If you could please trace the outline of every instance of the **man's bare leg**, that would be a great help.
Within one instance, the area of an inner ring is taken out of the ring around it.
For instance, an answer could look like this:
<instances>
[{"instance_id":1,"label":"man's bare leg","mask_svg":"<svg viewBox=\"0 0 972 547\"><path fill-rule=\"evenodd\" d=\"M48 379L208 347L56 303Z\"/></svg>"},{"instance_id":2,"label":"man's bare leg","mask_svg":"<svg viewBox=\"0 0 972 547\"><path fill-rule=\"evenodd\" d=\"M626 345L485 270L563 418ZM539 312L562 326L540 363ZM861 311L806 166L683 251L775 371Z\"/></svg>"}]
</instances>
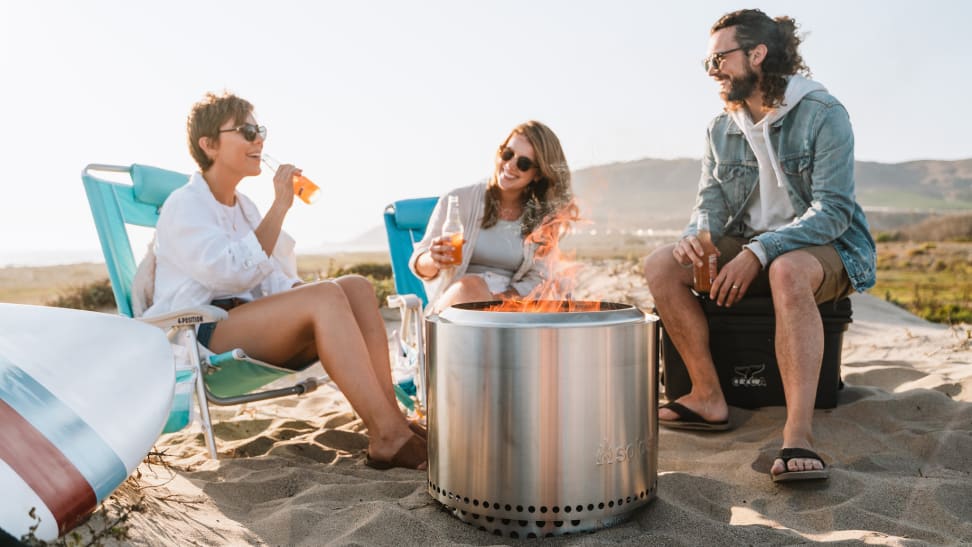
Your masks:
<instances>
[{"instance_id":1,"label":"man's bare leg","mask_svg":"<svg viewBox=\"0 0 972 547\"><path fill-rule=\"evenodd\" d=\"M783 448L799 448L812 449L812 423L818 380L823 357L824 341L823 325L814 297L814 291L823 281L824 272L819 262L810 253L795 251L780 256L772 262L769 273L776 318L776 354L786 400L787 417L783 430ZM789 471L798 471L822 469L822 462L814 459L796 458L788 462ZM781 459L775 459L770 474L775 475L786 470Z\"/></svg>"},{"instance_id":2,"label":"man's bare leg","mask_svg":"<svg viewBox=\"0 0 972 547\"><path fill-rule=\"evenodd\" d=\"M692 385L691 391L677 401L709 421L722 421L728 419L728 407L725 401L709 348L709 337L708 324L700 305L691 291L692 281L692 269L680 266L672 254L673 244L655 250L645 261L644 272L657 309L665 324L665 329L685 363ZM660 409L658 418L664 420L677 420L677 414L669 409Z\"/></svg>"}]
</instances>

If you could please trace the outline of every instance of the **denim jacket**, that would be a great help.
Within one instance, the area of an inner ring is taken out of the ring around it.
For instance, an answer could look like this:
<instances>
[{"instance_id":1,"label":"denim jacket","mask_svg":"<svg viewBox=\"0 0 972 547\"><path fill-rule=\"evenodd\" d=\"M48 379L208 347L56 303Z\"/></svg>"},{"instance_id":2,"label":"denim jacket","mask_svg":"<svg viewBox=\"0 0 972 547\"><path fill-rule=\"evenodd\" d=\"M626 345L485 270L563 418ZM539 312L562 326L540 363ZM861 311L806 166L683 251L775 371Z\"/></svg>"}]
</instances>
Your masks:
<instances>
[{"instance_id":1,"label":"denim jacket","mask_svg":"<svg viewBox=\"0 0 972 547\"><path fill-rule=\"evenodd\" d=\"M760 242L767 255L767 265L779 255L808 246L833 244L855 289L862 292L875 284L876 250L864 213L855 198L853 134L847 111L834 97L824 91L815 91L808 94L781 119L772 124L770 137L785 176L783 183L797 216L793 222L774 231L753 235L751 240ZM759 171L756 157L739 128L725 112L711 122L708 129L698 194L691 220L684 232L687 236L696 232L697 210L708 210L713 240L725 235L740 237L750 236L742 222L743 214L759 182Z\"/></svg>"}]
</instances>

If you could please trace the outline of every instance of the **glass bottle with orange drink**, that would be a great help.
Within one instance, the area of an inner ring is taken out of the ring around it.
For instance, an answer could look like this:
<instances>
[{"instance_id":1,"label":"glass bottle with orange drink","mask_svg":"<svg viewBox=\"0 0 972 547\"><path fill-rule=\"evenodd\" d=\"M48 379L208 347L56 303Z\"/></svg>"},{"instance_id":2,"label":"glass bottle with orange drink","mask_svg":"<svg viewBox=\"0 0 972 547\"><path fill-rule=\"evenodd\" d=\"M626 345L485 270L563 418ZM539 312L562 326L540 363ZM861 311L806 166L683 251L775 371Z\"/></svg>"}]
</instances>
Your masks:
<instances>
[{"instance_id":1,"label":"glass bottle with orange drink","mask_svg":"<svg viewBox=\"0 0 972 547\"><path fill-rule=\"evenodd\" d=\"M294 192L296 196L306 203L309 204L313 203L320 196L320 188L308 178L301 174L293 177ZM278 161L268 155L264 154L261 160L275 173L281 164Z\"/></svg>"},{"instance_id":2,"label":"glass bottle with orange drink","mask_svg":"<svg viewBox=\"0 0 972 547\"><path fill-rule=\"evenodd\" d=\"M705 209L698 212L697 225L697 232L696 236L703 248L702 266L693 265L693 283L695 291L701 294L707 294L711 291L712 285L718 272L718 254L715 246L712 241L708 213Z\"/></svg>"},{"instance_id":3,"label":"glass bottle with orange drink","mask_svg":"<svg viewBox=\"0 0 972 547\"><path fill-rule=\"evenodd\" d=\"M443 238L447 239L453 250L451 258L452 265L457 266L462 263L463 227L461 220L458 200L458 196L450 195L448 198L448 203L446 219L442 229L442 234Z\"/></svg>"}]
</instances>

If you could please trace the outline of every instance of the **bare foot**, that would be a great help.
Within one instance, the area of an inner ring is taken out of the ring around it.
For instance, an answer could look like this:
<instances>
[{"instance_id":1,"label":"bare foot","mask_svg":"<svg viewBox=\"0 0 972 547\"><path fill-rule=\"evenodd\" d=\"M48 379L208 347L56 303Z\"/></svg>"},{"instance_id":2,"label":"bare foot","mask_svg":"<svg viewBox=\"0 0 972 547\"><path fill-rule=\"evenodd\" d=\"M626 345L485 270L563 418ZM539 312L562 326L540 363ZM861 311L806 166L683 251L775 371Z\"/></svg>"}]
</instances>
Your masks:
<instances>
[{"instance_id":1,"label":"bare foot","mask_svg":"<svg viewBox=\"0 0 972 547\"><path fill-rule=\"evenodd\" d=\"M775 476L786 471L802 471L821 470L825 468L822 460L815 458L792 458L785 462L780 458L776 458L774 461L770 471L771 476ZM808 450L812 450L810 443L800 443L800 446L785 446L784 450L788 448L802 448Z\"/></svg>"},{"instance_id":2,"label":"bare foot","mask_svg":"<svg viewBox=\"0 0 972 547\"><path fill-rule=\"evenodd\" d=\"M372 439L369 445L366 464L377 469L388 469L394 467L399 467L423 470L427 468L428 453L427 452L427 440L412 432L410 428L405 428L405 436L399 436L390 442L379 439Z\"/></svg>"}]
</instances>

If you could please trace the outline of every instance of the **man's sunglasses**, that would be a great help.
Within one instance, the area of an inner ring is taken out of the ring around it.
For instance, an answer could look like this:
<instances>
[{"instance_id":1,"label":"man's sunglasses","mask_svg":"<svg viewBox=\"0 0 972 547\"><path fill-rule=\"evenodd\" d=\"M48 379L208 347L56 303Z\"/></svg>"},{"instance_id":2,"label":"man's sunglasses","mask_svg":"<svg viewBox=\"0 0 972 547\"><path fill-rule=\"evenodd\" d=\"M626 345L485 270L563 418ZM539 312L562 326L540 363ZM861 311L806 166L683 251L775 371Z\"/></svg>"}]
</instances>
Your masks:
<instances>
[{"instance_id":1,"label":"man's sunglasses","mask_svg":"<svg viewBox=\"0 0 972 547\"><path fill-rule=\"evenodd\" d=\"M246 141L251 142L255 141L258 135L261 139L265 139L267 134L267 130L265 126L246 123L232 128L219 130L220 133L227 132L240 132Z\"/></svg>"},{"instance_id":2,"label":"man's sunglasses","mask_svg":"<svg viewBox=\"0 0 972 547\"><path fill-rule=\"evenodd\" d=\"M725 51L714 53L703 60L703 65L704 69L707 73L713 70L719 70L727 55L733 52L741 50L745 52L747 48L741 47L737 47Z\"/></svg>"},{"instance_id":3,"label":"man's sunglasses","mask_svg":"<svg viewBox=\"0 0 972 547\"><path fill-rule=\"evenodd\" d=\"M526 172L536 166L535 161L525 156L517 156L515 165L520 172ZM510 148L504 148L499 157L505 162L512 160L516 153Z\"/></svg>"}]
</instances>

